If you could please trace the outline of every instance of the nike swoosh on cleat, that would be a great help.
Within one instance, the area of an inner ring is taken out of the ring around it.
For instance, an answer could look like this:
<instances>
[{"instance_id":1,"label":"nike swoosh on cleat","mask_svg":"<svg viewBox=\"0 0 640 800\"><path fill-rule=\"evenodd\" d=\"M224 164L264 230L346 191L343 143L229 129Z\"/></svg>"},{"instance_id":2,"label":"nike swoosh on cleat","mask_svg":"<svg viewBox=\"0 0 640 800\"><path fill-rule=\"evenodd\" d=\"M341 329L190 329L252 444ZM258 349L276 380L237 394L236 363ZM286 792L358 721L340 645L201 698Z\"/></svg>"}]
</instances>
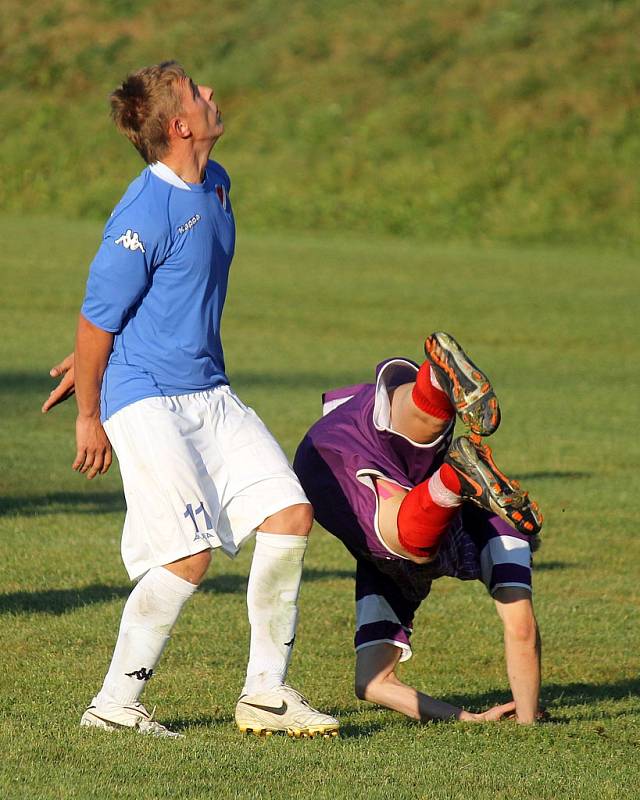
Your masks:
<instances>
[{"instance_id":1,"label":"nike swoosh on cleat","mask_svg":"<svg viewBox=\"0 0 640 800\"><path fill-rule=\"evenodd\" d=\"M268 706L246 702L247 701L242 701L244 705L256 708L279 716L283 716L287 712L288 708L287 703L283 700L280 707L276 707Z\"/></svg>"}]
</instances>

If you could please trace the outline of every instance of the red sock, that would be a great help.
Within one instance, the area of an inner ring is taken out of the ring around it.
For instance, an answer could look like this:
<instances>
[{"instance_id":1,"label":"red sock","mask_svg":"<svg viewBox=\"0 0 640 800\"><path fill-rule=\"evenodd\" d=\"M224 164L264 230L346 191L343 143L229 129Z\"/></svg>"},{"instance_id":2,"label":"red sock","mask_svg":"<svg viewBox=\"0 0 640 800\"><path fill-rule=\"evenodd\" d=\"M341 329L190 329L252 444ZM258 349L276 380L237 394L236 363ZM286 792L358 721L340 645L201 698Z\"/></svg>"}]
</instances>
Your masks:
<instances>
[{"instance_id":1,"label":"red sock","mask_svg":"<svg viewBox=\"0 0 640 800\"><path fill-rule=\"evenodd\" d=\"M434 499L430 486L431 479L419 484L406 495L400 506L397 518L398 538L400 543L407 551L417 556L432 557L436 554L442 539L446 533L451 522L458 512L459 505L442 506ZM456 473L448 464L444 464L432 478L439 477L445 488L454 493L459 494L460 485Z\"/></svg>"},{"instance_id":2,"label":"red sock","mask_svg":"<svg viewBox=\"0 0 640 800\"><path fill-rule=\"evenodd\" d=\"M449 399L448 395L445 392L433 385L431 378L431 367L430 363L425 361L421 366L416 377L416 382L412 392L412 397L413 401L418 408L429 415L439 419L452 419L455 413L455 410Z\"/></svg>"},{"instance_id":3,"label":"red sock","mask_svg":"<svg viewBox=\"0 0 640 800\"><path fill-rule=\"evenodd\" d=\"M458 476L455 470L447 463L443 463L439 469L440 478L445 487L452 492L459 495L461 490L461 484Z\"/></svg>"}]
</instances>

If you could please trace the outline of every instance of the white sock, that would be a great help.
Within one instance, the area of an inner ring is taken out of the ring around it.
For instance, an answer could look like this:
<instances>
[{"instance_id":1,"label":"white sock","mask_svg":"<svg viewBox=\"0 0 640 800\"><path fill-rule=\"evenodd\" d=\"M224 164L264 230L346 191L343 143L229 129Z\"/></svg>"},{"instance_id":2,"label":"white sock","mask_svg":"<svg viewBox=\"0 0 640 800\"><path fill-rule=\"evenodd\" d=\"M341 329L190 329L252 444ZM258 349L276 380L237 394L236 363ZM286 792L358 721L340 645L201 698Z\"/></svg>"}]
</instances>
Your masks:
<instances>
[{"instance_id":1,"label":"white sock","mask_svg":"<svg viewBox=\"0 0 640 800\"><path fill-rule=\"evenodd\" d=\"M428 483L428 487L430 495L435 504L444 507L457 507L462 504L462 500L461 496L452 491L445 486L440 476L439 468L431 477Z\"/></svg>"},{"instance_id":2,"label":"white sock","mask_svg":"<svg viewBox=\"0 0 640 800\"><path fill-rule=\"evenodd\" d=\"M443 388L438 380L433 366L430 366L430 381L433 386L440 391L446 394L445 390Z\"/></svg>"},{"instance_id":3,"label":"white sock","mask_svg":"<svg viewBox=\"0 0 640 800\"><path fill-rule=\"evenodd\" d=\"M137 701L156 666L169 639L169 635L184 605L196 590L197 586L177 576L163 567L157 567L148 571L133 589L124 607L118 636L111 663L100 692L96 698L96 704L109 703L124 705Z\"/></svg>"},{"instance_id":4,"label":"white sock","mask_svg":"<svg viewBox=\"0 0 640 800\"><path fill-rule=\"evenodd\" d=\"M289 535L258 532L247 591L247 605L251 632L249 661L243 694L254 694L272 689L284 683L295 637L297 614L297 601L301 580L304 557L308 536Z\"/></svg>"}]
</instances>

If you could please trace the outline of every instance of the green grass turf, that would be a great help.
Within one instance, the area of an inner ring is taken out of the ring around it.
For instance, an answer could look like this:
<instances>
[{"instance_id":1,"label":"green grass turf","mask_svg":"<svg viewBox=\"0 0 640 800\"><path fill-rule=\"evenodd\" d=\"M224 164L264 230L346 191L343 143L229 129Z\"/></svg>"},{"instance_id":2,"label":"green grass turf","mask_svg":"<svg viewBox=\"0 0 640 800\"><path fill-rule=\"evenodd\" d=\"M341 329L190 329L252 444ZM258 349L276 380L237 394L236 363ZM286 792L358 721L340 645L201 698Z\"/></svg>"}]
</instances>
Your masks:
<instances>
[{"instance_id":1,"label":"green grass turf","mask_svg":"<svg viewBox=\"0 0 640 800\"><path fill-rule=\"evenodd\" d=\"M503 404L503 426L493 439L498 462L525 482L546 513L544 545L536 559L536 602L544 643L544 700L555 721L529 730L515 726L421 725L357 701L352 693L352 560L337 541L316 528L306 562L298 642L289 678L317 705L340 716L344 731L340 741L241 738L232 724L233 707L243 679L248 637L244 597L251 547L233 562L218 556L202 589L186 609L146 698L161 720L188 735L180 743L78 729L78 718L106 670L128 585L119 555L119 535L124 511L118 469L92 484L72 472L74 407L70 403L44 418L38 410L49 388L47 368L70 348L87 266L101 231L95 223L26 218L0 220L2 286L0 376L2 423L0 430L0 796L10 798L354 798L637 798L639 771L638 542L634 485L640 453L634 422L640 362L637 330L636 265L630 257L605 251L424 245L388 239L240 235L223 327L230 378L242 397L259 411L289 453L319 410L322 389L369 378L376 361L394 353L419 358L421 336L440 327L455 333L491 375ZM482 586L439 580L416 620L415 656L402 670L403 677L431 693L475 710L507 697L499 624Z\"/></svg>"},{"instance_id":2,"label":"green grass turf","mask_svg":"<svg viewBox=\"0 0 640 800\"><path fill-rule=\"evenodd\" d=\"M635 0L395 0L391 9L389 0L243 0L205 5L199 0L55 0L44 3L4 0L0 7L0 107L12 110L0 150L0 210L13 213L46 213L102 219L123 192L122 174L141 168L139 157L108 120L108 95L131 70L172 57L182 61L198 82L214 85L228 131L215 152L233 176L234 201L244 225L331 231L353 230L457 240L640 242L638 164L640 157L640 4Z\"/></svg>"}]
</instances>

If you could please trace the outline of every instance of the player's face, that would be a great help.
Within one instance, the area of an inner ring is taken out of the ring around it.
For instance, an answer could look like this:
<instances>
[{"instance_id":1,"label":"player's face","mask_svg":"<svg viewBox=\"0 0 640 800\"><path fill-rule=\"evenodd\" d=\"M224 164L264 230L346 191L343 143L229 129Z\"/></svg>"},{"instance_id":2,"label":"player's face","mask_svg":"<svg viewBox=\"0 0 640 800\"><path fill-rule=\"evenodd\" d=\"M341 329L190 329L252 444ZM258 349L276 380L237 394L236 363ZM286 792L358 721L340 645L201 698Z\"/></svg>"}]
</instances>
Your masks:
<instances>
[{"instance_id":1,"label":"player's face","mask_svg":"<svg viewBox=\"0 0 640 800\"><path fill-rule=\"evenodd\" d=\"M197 85L189 78L184 81L182 86L183 98L183 109L182 114L189 126L195 143L204 142L209 142L211 147L224 132L224 127L220 111L213 98L214 92L212 88L204 85Z\"/></svg>"}]
</instances>

